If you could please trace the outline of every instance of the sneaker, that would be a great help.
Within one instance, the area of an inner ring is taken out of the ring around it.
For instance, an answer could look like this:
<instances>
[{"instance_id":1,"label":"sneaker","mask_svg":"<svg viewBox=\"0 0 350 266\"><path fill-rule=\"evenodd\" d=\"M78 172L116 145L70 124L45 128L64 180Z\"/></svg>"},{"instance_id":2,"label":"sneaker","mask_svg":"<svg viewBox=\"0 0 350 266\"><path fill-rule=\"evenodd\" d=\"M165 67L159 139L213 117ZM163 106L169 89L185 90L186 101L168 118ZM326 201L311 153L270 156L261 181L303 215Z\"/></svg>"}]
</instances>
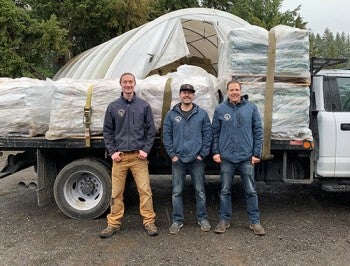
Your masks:
<instances>
[{"instance_id":1,"label":"sneaker","mask_svg":"<svg viewBox=\"0 0 350 266\"><path fill-rule=\"evenodd\" d=\"M251 224L250 223L249 228L253 230L256 235L265 235L265 231L263 227L262 228L261 224Z\"/></svg>"},{"instance_id":2,"label":"sneaker","mask_svg":"<svg viewBox=\"0 0 350 266\"><path fill-rule=\"evenodd\" d=\"M150 223L145 225L144 224L144 229L146 230L148 235L150 236L154 236L158 235L157 227L156 227L154 223Z\"/></svg>"},{"instance_id":3,"label":"sneaker","mask_svg":"<svg viewBox=\"0 0 350 266\"><path fill-rule=\"evenodd\" d=\"M200 225L200 229L204 232L207 232L211 230L211 226L208 221L207 219L202 219L204 220L198 221L198 225Z\"/></svg>"},{"instance_id":4,"label":"sneaker","mask_svg":"<svg viewBox=\"0 0 350 266\"><path fill-rule=\"evenodd\" d=\"M169 229L170 234L177 234L183 226L183 223L181 222L173 222Z\"/></svg>"},{"instance_id":5,"label":"sneaker","mask_svg":"<svg viewBox=\"0 0 350 266\"><path fill-rule=\"evenodd\" d=\"M230 226L230 225L229 221L221 220L220 220L215 229L215 233L217 233L221 234L225 232L227 228L231 227Z\"/></svg>"},{"instance_id":6,"label":"sneaker","mask_svg":"<svg viewBox=\"0 0 350 266\"><path fill-rule=\"evenodd\" d=\"M114 233L120 230L120 225L119 225L115 227L108 225L107 228L103 229L100 233L100 237L103 238L107 238L111 237Z\"/></svg>"}]
</instances>

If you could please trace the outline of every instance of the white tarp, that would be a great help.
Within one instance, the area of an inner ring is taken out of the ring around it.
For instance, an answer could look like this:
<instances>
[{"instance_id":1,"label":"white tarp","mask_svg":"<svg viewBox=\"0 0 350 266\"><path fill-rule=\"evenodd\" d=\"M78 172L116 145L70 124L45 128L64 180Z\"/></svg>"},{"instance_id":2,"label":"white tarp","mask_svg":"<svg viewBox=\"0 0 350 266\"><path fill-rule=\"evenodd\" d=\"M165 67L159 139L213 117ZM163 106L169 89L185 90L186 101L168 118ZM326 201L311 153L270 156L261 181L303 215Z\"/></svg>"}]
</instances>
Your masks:
<instances>
[{"instance_id":1,"label":"white tarp","mask_svg":"<svg viewBox=\"0 0 350 266\"><path fill-rule=\"evenodd\" d=\"M55 81L61 78L84 79L118 79L123 72L132 72L137 78L142 79L146 77L150 71L166 65L186 56L192 56L210 59L213 68L219 71L218 60L220 47L227 37L229 32L233 29L250 24L240 18L229 13L213 9L199 8L189 8L171 12L141 26L97 46L79 55L66 64L54 77Z\"/></svg>"}]
</instances>

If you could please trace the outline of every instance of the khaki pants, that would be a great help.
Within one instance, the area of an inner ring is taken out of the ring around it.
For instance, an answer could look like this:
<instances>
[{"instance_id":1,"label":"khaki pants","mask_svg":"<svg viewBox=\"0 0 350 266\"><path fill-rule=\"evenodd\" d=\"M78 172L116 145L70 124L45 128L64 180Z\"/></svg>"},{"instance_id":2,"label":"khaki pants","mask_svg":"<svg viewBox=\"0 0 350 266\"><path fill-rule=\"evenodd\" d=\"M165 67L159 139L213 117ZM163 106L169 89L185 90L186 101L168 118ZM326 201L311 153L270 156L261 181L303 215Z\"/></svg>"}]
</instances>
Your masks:
<instances>
[{"instance_id":1,"label":"khaki pants","mask_svg":"<svg viewBox=\"0 0 350 266\"><path fill-rule=\"evenodd\" d=\"M136 184L140 199L140 213L143 218L143 225L155 222L155 214L153 208L152 193L150 184L150 180L148 168L148 160L141 160L137 157L139 152L132 152L130 153L123 153L121 161L117 163L113 162L112 171L112 188L111 211L109 215L107 215L107 224L114 227L121 225L121 220L124 214L124 199L123 192L124 194L126 180L128 169L130 169Z\"/></svg>"}]
</instances>

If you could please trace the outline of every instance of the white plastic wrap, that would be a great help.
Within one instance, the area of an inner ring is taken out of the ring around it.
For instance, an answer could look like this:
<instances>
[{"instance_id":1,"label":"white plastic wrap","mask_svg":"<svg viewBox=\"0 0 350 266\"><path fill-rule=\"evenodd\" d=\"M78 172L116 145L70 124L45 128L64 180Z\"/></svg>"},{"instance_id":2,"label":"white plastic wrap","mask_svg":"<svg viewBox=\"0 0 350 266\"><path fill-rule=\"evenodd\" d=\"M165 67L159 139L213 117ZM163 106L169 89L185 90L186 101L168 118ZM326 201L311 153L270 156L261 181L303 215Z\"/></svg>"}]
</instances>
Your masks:
<instances>
[{"instance_id":1,"label":"white plastic wrap","mask_svg":"<svg viewBox=\"0 0 350 266\"><path fill-rule=\"evenodd\" d=\"M232 30L229 34L228 41L224 50L228 59L227 69L221 72L222 75L227 74L249 76L260 75L265 76L266 74L268 55L268 44L269 32L261 27L250 25ZM292 78L303 78L305 83L310 83L309 62L309 35L308 31L282 25L278 25L270 30L275 32L276 40L276 49L275 76L282 76Z\"/></svg>"},{"instance_id":2,"label":"white plastic wrap","mask_svg":"<svg viewBox=\"0 0 350 266\"><path fill-rule=\"evenodd\" d=\"M18 136L31 137L44 134L48 130L49 112L50 104L53 91L53 87L51 83L40 80L27 78L10 79L6 78L1 78L0 85L0 136Z\"/></svg>"},{"instance_id":3,"label":"white plastic wrap","mask_svg":"<svg viewBox=\"0 0 350 266\"><path fill-rule=\"evenodd\" d=\"M45 133L46 138L50 140L64 138L83 137L85 133L84 116L84 107L86 103L88 87L93 86L91 101L91 116L90 135L97 135L102 134L105 111L109 103L120 96L121 88L118 81L114 80L83 80L61 79L55 82L55 92L51 104L51 111L50 115L49 130Z\"/></svg>"},{"instance_id":4,"label":"white plastic wrap","mask_svg":"<svg viewBox=\"0 0 350 266\"><path fill-rule=\"evenodd\" d=\"M228 38L227 56L228 58L228 73L234 73L240 75L257 75L266 73L267 60L268 44L268 31L265 29L254 25L250 25L239 28L233 30L229 33Z\"/></svg>"},{"instance_id":5,"label":"white plastic wrap","mask_svg":"<svg viewBox=\"0 0 350 266\"><path fill-rule=\"evenodd\" d=\"M310 70L309 47L309 34L307 30L298 29L283 25L279 25L270 30L275 30L276 42L276 64L275 71L276 75L286 76L301 77L305 77L310 83L310 75L309 68Z\"/></svg>"},{"instance_id":6,"label":"white plastic wrap","mask_svg":"<svg viewBox=\"0 0 350 266\"><path fill-rule=\"evenodd\" d=\"M271 138L278 140L311 140L313 139L311 130L309 128L309 112L310 102L309 87L288 83L275 83L273 102L272 127ZM248 94L250 101L254 102L257 106L263 122L264 118L265 92L266 83L262 82L261 83L255 82L257 83L242 83L242 94Z\"/></svg>"}]
</instances>

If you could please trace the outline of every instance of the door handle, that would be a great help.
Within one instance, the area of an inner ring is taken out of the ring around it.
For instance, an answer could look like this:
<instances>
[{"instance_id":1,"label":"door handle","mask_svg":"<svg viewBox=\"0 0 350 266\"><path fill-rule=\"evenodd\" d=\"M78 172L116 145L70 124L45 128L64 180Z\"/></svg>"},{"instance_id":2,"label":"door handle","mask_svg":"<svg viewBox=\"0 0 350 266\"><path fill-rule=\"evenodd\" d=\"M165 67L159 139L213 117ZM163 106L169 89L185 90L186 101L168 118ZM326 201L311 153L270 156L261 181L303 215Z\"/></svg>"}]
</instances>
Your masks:
<instances>
[{"instance_id":1,"label":"door handle","mask_svg":"<svg viewBox=\"0 0 350 266\"><path fill-rule=\"evenodd\" d=\"M350 131L350 124L348 123L342 123L341 126L341 130L348 131Z\"/></svg>"}]
</instances>

